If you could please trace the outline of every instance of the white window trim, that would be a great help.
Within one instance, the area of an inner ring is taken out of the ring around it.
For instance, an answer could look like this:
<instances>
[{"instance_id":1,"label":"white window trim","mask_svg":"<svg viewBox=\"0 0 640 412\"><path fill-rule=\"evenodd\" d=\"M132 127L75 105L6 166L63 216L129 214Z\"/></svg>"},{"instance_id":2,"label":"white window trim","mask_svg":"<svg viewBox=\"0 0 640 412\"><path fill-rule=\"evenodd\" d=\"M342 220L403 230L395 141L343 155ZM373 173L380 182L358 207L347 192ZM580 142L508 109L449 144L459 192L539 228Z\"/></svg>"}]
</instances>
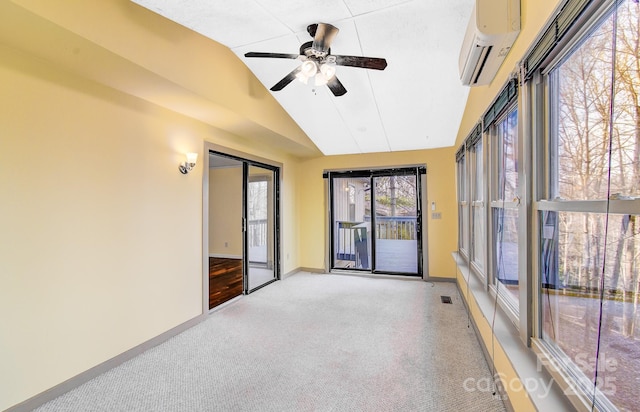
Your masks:
<instances>
[{"instance_id":1,"label":"white window trim","mask_svg":"<svg viewBox=\"0 0 640 412\"><path fill-rule=\"evenodd\" d=\"M585 200L546 199L550 192L551 173L548 160L551 156L551 146L555 140L551 137L557 127L554 118L548 114L553 110L558 110L552 95L556 86L550 75L585 38L603 18L611 12L616 3L612 0L606 0L574 37L559 50L554 52L556 56L532 79L522 88L532 95L531 101L536 108L544 108L536 113L531 112L524 114L532 124L533 133L538 143L537 147L532 146L536 167L531 175L534 180L535 198L540 200L532 202L532 227L537 229L532 231L530 238L534 258L532 264L534 271L532 286L533 308L532 312L534 327L531 334L531 347L538 359L539 367L550 374L576 409L580 411L592 411L593 393L593 382L584 375L570 358L551 343L542 338L542 309L540 301L543 297L540 285L539 264L538 260L540 239L538 230L539 224L539 212L543 211L612 214L627 214L636 215L640 214L640 198ZM595 402L596 411L618 411L617 407L597 388Z\"/></svg>"},{"instance_id":2,"label":"white window trim","mask_svg":"<svg viewBox=\"0 0 640 412\"><path fill-rule=\"evenodd\" d=\"M608 206L606 200L579 200L571 201L553 200L555 201L544 200L538 201L535 205L537 210L542 211L582 212L587 213L607 213L607 206L610 214L630 214L635 215L640 214L640 199L631 199L627 200L610 200Z\"/></svg>"},{"instance_id":3,"label":"white window trim","mask_svg":"<svg viewBox=\"0 0 640 412\"><path fill-rule=\"evenodd\" d=\"M515 101L510 103L495 120L487 130L487 140L492 143L490 148L491 152L487 154L489 160L488 167L490 171L489 189L489 205L486 216L488 241L486 253L488 265L487 288L492 297L517 328L524 343L528 343L528 337L525 332L529 329L528 318L526 310L522 305L528 301L522 297L527 295L528 291L526 277L526 266L522 266L521 257L526 252L527 238L527 231L523 233L521 229L524 210L524 206L522 202L522 186L526 176L523 170L523 164L521 160L524 145L521 122L522 115L520 107L520 98L521 88L519 88L518 97ZM497 270L495 260L495 253L496 241L494 227L493 213L494 209L513 210L518 210L518 286L519 296L517 300L508 292L499 286L497 280ZM518 175L517 199L497 199L499 179L500 150L497 132L497 126L507 118L514 110L518 111L517 137Z\"/></svg>"},{"instance_id":4,"label":"white window trim","mask_svg":"<svg viewBox=\"0 0 640 412\"><path fill-rule=\"evenodd\" d=\"M487 221L486 200L488 195L487 190L487 173L485 133L482 133L481 139L469 148L468 154L472 154L473 164L468 173L469 177L473 182L469 189L471 201L471 205L469 215L470 236L471 244L471 252L469 258L469 265L473 273L478 276L486 282L487 264ZM478 207L481 211L481 215L484 220L484 237L482 240L484 243L484 253L479 257L475 255L475 231L476 227L475 222L475 211ZM482 172L482 185L481 189L482 195L482 200L472 200L477 189L476 185L477 181L471 174L471 168L475 174L477 170L478 160L481 164ZM482 146L482 156L479 160L475 148L478 143ZM481 261L482 268L476 263L477 259Z\"/></svg>"}]
</instances>

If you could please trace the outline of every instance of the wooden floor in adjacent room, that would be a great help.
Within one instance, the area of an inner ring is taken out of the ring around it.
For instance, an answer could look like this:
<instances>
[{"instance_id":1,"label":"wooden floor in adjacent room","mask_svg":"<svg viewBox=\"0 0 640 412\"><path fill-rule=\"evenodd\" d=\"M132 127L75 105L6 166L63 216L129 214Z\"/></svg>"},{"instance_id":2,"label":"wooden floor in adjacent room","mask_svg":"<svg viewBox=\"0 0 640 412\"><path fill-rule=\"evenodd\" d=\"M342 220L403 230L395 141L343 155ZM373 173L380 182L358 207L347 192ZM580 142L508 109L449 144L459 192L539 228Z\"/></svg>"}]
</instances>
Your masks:
<instances>
[{"instance_id":1,"label":"wooden floor in adjacent room","mask_svg":"<svg viewBox=\"0 0 640 412\"><path fill-rule=\"evenodd\" d=\"M242 294L243 289L242 259L218 258L209 257L209 307L210 309L216 306Z\"/></svg>"}]
</instances>

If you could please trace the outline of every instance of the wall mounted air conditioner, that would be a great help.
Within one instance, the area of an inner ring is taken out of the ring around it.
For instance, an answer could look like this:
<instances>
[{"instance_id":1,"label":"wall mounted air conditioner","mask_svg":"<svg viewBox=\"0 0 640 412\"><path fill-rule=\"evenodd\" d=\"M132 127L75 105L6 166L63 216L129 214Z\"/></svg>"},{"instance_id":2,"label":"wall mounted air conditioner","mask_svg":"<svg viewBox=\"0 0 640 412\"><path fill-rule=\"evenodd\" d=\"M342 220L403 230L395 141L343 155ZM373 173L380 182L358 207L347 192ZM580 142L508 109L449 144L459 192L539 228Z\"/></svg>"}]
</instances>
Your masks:
<instances>
[{"instance_id":1,"label":"wall mounted air conditioner","mask_svg":"<svg viewBox=\"0 0 640 412\"><path fill-rule=\"evenodd\" d=\"M520 29L520 0L476 0L466 32L459 58L459 65L460 77L463 85L476 86L488 84L492 81L519 33Z\"/></svg>"}]
</instances>

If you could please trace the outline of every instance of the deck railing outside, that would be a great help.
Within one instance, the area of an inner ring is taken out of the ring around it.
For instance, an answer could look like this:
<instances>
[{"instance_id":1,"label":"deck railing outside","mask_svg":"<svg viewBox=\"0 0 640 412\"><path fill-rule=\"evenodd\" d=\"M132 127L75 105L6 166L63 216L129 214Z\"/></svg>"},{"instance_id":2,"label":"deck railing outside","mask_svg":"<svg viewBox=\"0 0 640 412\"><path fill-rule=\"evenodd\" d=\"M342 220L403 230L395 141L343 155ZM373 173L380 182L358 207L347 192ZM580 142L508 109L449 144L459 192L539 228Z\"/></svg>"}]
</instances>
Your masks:
<instances>
[{"instance_id":1,"label":"deck railing outside","mask_svg":"<svg viewBox=\"0 0 640 412\"><path fill-rule=\"evenodd\" d=\"M417 240L417 235L416 225L417 217L395 217L379 216L375 218L376 234L376 239L389 240ZM355 230L366 230L366 227L359 226L366 222L370 222L370 216L365 216L365 222L336 221L336 260L356 261L356 239ZM362 235L356 237L362 239Z\"/></svg>"},{"instance_id":2,"label":"deck railing outside","mask_svg":"<svg viewBox=\"0 0 640 412\"><path fill-rule=\"evenodd\" d=\"M248 220L248 241L250 247L263 246L267 244L267 219L257 219L253 220Z\"/></svg>"},{"instance_id":3,"label":"deck railing outside","mask_svg":"<svg viewBox=\"0 0 640 412\"><path fill-rule=\"evenodd\" d=\"M336 228L337 229L336 236L336 260L343 260L356 261L355 231L355 226L362 224L362 222L336 221Z\"/></svg>"},{"instance_id":4,"label":"deck railing outside","mask_svg":"<svg viewBox=\"0 0 640 412\"><path fill-rule=\"evenodd\" d=\"M375 218L376 232L376 239L391 240L416 240L417 236L416 224L417 220L417 217L395 216L378 216ZM365 221L370 221L370 216L365 216Z\"/></svg>"}]
</instances>

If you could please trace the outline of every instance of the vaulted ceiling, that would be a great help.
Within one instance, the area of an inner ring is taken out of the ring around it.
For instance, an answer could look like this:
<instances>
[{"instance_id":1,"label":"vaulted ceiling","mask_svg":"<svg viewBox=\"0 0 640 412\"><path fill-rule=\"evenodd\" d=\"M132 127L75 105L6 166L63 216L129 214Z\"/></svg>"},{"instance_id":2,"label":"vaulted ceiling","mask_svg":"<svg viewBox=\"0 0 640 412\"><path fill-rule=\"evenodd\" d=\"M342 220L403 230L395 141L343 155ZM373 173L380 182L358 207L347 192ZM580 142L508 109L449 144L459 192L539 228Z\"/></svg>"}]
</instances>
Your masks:
<instances>
[{"instance_id":1,"label":"vaulted ceiling","mask_svg":"<svg viewBox=\"0 0 640 412\"><path fill-rule=\"evenodd\" d=\"M384 71L338 66L337 75L348 93L337 98L324 86L307 85L294 81L282 90L271 93L321 151L326 155L352 153L383 152L447 147L454 144L469 89L461 85L458 76L458 55L474 0L287 0L131 0L136 3L229 47L268 89L300 64L299 60L243 57L246 52L298 53L301 44L311 40L306 28L309 24L322 22L332 24L340 30L331 46L332 54L377 57L386 58L388 65Z\"/></svg>"}]
</instances>

